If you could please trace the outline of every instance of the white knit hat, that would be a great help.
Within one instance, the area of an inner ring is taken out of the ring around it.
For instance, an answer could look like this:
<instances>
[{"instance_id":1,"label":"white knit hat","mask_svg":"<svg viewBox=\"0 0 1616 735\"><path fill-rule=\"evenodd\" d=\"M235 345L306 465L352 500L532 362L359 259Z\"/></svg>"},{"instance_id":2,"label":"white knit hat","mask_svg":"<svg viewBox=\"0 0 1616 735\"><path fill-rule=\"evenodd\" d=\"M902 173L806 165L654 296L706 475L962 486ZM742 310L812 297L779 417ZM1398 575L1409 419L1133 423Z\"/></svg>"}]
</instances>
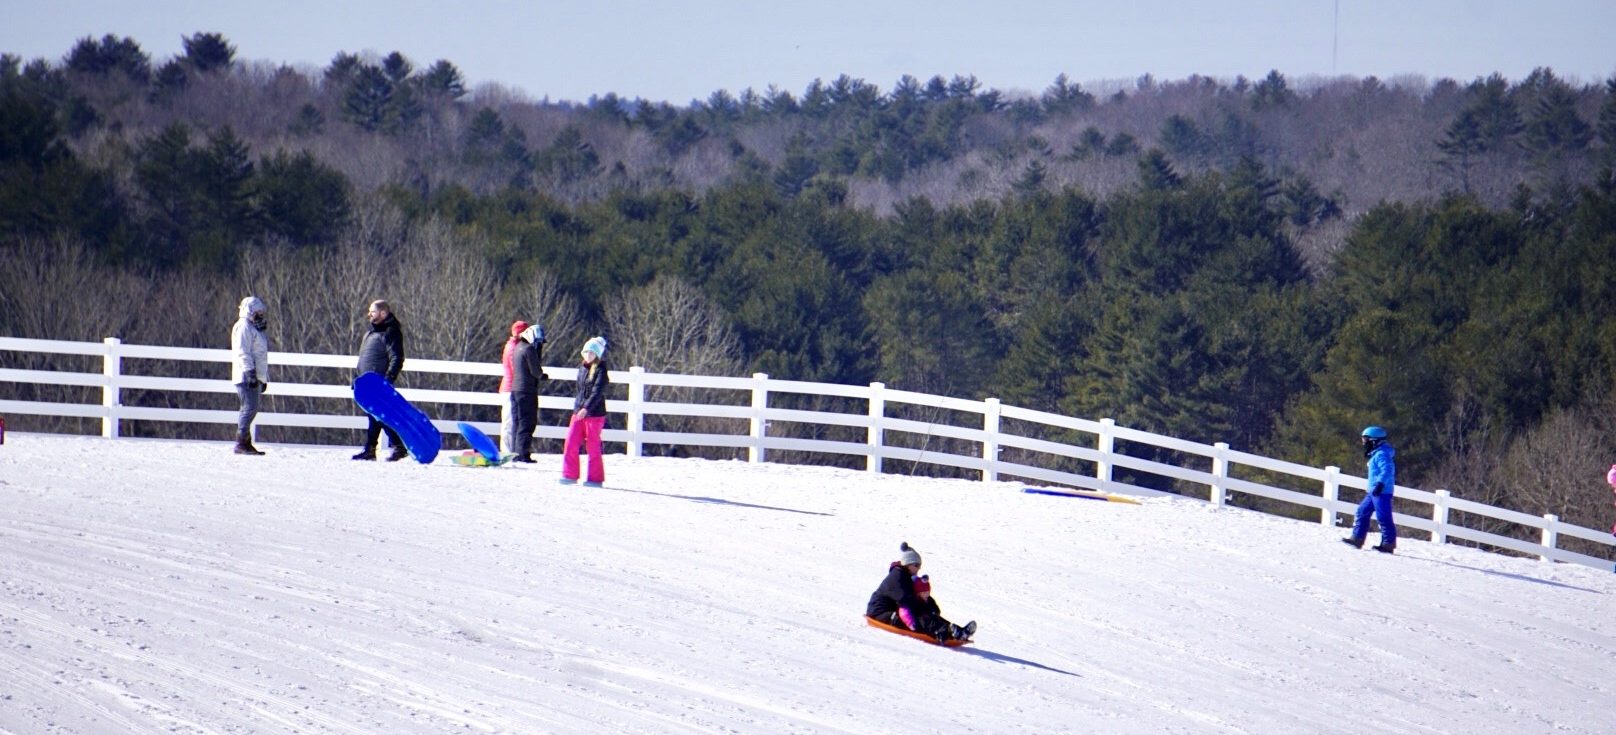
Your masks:
<instances>
[{"instance_id":1,"label":"white knit hat","mask_svg":"<svg viewBox=\"0 0 1616 735\"><path fill-rule=\"evenodd\" d=\"M900 563L905 566L912 565L918 565L922 563L921 557L917 551L912 548L905 542L900 542Z\"/></svg>"}]
</instances>

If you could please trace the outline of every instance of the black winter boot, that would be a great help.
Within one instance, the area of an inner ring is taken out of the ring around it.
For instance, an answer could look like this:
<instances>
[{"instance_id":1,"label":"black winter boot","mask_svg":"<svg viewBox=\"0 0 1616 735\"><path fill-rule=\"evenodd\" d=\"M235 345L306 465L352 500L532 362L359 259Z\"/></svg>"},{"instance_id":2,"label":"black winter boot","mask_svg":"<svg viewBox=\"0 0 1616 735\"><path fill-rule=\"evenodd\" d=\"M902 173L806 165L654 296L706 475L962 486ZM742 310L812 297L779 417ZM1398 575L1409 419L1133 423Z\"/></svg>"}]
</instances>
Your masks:
<instances>
[{"instance_id":1,"label":"black winter boot","mask_svg":"<svg viewBox=\"0 0 1616 735\"><path fill-rule=\"evenodd\" d=\"M406 448L399 446L394 446L386 461L391 462L395 462L403 459L409 456L408 451Z\"/></svg>"},{"instance_id":2,"label":"black winter boot","mask_svg":"<svg viewBox=\"0 0 1616 735\"><path fill-rule=\"evenodd\" d=\"M1341 539L1342 543L1361 549L1365 542L1363 538L1352 537L1349 537Z\"/></svg>"},{"instance_id":3,"label":"black winter boot","mask_svg":"<svg viewBox=\"0 0 1616 735\"><path fill-rule=\"evenodd\" d=\"M373 461L377 459L374 447L365 447L358 453L352 456L352 460L369 461Z\"/></svg>"},{"instance_id":4,"label":"black winter boot","mask_svg":"<svg viewBox=\"0 0 1616 735\"><path fill-rule=\"evenodd\" d=\"M258 449L252 444L249 432L238 432L235 446L233 450L235 454L260 456L266 454Z\"/></svg>"},{"instance_id":5,"label":"black winter boot","mask_svg":"<svg viewBox=\"0 0 1616 735\"><path fill-rule=\"evenodd\" d=\"M1395 550L1395 542L1388 543L1383 541L1381 544L1372 547L1375 551L1388 554L1393 554Z\"/></svg>"}]
</instances>

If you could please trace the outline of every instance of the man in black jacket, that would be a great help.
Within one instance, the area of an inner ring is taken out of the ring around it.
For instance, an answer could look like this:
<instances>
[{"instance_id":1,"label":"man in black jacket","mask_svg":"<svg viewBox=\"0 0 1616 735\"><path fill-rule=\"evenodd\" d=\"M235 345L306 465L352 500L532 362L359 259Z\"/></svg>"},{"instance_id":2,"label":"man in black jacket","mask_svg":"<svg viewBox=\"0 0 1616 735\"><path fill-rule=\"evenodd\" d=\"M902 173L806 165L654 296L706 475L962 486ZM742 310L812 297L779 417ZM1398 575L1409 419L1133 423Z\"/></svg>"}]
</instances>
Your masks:
<instances>
[{"instance_id":1,"label":"man in black jacket","mask_svg":"<svg viewBox=\"0 0 1616 735\"><path fill-rule=\"evenodd\" d=\"M367 314L371 330L363 337L359 351L356 376L369 372L379 373L391 383L396 385L405 357L401 325L385 300L376 300L370 304ZM370 416L365 445L361 452L353 456L353 460L375 460L380 433L386 431L392 450L387 461L399 461L409 454L396 430Z\"/></svg>"},{"instance_id":2,"label":"man in black jacket","mask_svg":"<svg viewBox=\"0 0 1616 735\"><path fill-rule=\"evenodd\" d=\"M511 388L515 442L511 449L515 452L514 462L532 463L531 444L538 417L537 409L539 392L544 376L542 365L542 352L545 339L542 325L534 324L523 331L512 355Z\"/></svg>"}]
</instances>

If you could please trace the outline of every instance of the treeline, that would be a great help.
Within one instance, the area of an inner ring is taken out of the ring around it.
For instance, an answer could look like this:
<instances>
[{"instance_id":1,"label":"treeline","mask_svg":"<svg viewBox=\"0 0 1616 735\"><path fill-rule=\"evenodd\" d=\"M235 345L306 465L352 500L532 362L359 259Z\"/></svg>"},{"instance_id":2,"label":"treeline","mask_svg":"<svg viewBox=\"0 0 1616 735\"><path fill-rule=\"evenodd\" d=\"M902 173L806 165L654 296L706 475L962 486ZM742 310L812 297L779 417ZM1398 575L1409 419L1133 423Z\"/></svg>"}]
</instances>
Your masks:
<instances>
[{"instance_id":1,"label":"treeline","mask_svg":"<svg viewBox=\"0 0 1616 735\"><path fill-rule=\"evenodd\" d=\"M340 173L357 193L399 183L425 196L455 185L482 196L507 190L540 191L568 204L601 200L613 192L675 189L698 193L762 175L788 196L817 181L844 184L851 206L890 216L902 202L920 196L940 206L1073 186L1099 197L1130 185L1138 156L1158 148L1182 174L1226 169L1251 158L1287 182L1288 215L1302 223L1360 214L1381 201L1416 201L1449 189L1504 207L1521 185L1537 190L1590 183L1609 160L1616 123L1611 83L1575 84L1541 68L1522 80L1312 79L1298 86L1276 70L1259 80L1154 79L1090 90L1061 74L1042 92L1018 95L984 87L972 76L901 77L886 88L844 74L801 90L721 90L683 106L604 94L581 103L533 101L491 83L471 91L452 61L438 60L421 68L399 51L375 59L341 51L321 70L238 60L229 39L213 32L183 38L183 52L159 63L129 37L82 38L58 61L0 56L13 134L36 139L47 117L62 136L50 156L71 156L84 175L149 169L143 179L103 181L93 200L114 199L142 228L86 220L71 201L57 201L53 212L0 211L0 217L78 221L96 237L156 258L191 257L144 216L154 209L184 210L162 177L186 141L211 151L216 188L230 189L244 165L278 161L263 185L286 187L258 230L235 223L233 234L282 234L298 240L323 239L341 211L294 210L298 193L330 199L328 172ZM1339 241L1339 229L1325 228L1298 242L1309 262L1326 260ZM216 258L217 243L201 242L195 258Z\"/></svg>"},{"instance_id":2,"label":"treeline","mask_svg":"<svg viewBox=\"0 0 1616 735\"><path fill-rule=\"evenodd\" d=\"M1101 96L1060 79L1039 97L1010 98L965 78L901 81L890 93L845 77L793 93L719 94L682 108L604 96L584 105L527 102L493 87L470 93L449 61L418 71L399 53L374 61L342 53L319 75L239 63L222 36L198 33L181 56L155 67L129 38L84 39L60 64L4 58L0 82L0 331L20 336L222 346L237 298L250 291L271 303L276 350L347 353L356 345L363 304L382 296L400 308L415 356L496 360L504 327L515 317L544 320L564 363L588 332L611 333L618 366L860 384L878 380L894 387L1051 410L1315 464L1356 469L1355 434L1368 422L1392 428L1404 482L1594 527L1610 521L1603 470L1616 455L1616 272L1615 87L1576 87L1542 69L1525 80L1416 85L1337 80L1295 91L1278 72L1257 82L1143 81Z\"/></svg>"}]
</instances>

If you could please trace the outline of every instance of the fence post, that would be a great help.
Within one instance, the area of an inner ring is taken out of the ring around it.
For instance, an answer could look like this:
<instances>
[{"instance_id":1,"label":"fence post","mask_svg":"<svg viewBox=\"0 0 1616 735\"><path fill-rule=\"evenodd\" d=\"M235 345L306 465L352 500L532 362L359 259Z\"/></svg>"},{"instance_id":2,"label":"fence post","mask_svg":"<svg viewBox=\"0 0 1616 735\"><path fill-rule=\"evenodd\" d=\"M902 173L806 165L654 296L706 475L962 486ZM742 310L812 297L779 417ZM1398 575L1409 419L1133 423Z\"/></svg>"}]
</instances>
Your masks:
<instances>
[{"instance_id":1,"label":"fence post","mask_svg":"<svg viewBox=\"0 0 1616 735\"><path fill-rule=\"evenodd\" d=\"M1212 459L1212 472L1214 480L1211 486L1210 499L1214 506L1223 506L1226 502L1226 484L1221 481L1228 477L1228 463L1226 455L1230 445L1223 442L1214 443L1215 452Z\"/></svg>"},{"instance_id":2,"label":"fence post","mask_svg":"<svg viewBox=\"0 0 1616 735\"><path fill-rule=\"evenodd\" d=\"M1434 528L1432 534L1432 542L1439 544L1447 543L1446 525L1448 525L1449 509L1448 503L1451 495L1450 490L1440 489L1435 491L1436 500L1433 506L1433 518Z\"/></svg>"},{"instance_id":3,"label":"fence post","mask_svg":"<svg viewBox=\"0 0 1616 735\"><path fill-rule=\"evenodd\" d=\"M986 435L983 444L983 457L986 463L982 478L984 482L992 482L998 479L997 465L999 450L998 436L1000 427L1002 405L998 398L987 398L984 402L984 431Z\"/></svg>"},{"instance_id":4,"label":"fence post","mask_svg":"<svg viewBox=\"0 0 1616 735\"><path fill-rule=\"evenodd\" d=\"M1102 457L1096 464L1096 476L1100 483L1102 489L1107 489L1112 480L1112 471L1113 467L1110 457L1114 450L1114 436L1111 430L1116 426L1113 418L1101 418L1100 422L1101 426L1097 439L1097 450Z\"/></svg>"},{"instance_id":5,"label":"fence post","mask_svg":"<svg viewBox=\"0 0 1616 735\"><path fill-rule=\"evenodd\" d=\"M748 451L748 461L754 463L761 463L766 461L763 441L766 435L766 425L763 413L767 407L768 399L768 391L765 385L769 375L762 373L754 373L753 377L755 381L752 397L752 413L750 434L752 441Z\"/></svg>"},{"instance_id":6,"label":"fence post","mask_svg":"<svg viewBox=\"0 0 1616 735\"><path fill-rule=\"evenodd\" d=\"M103 387L102 404L107 410L107 415L103 419L102 435L106 438L117 438L119 434L118 408L121 400L118 378L121 372L121 357L120 350L121 340L117 338L105 338L103 341L106 348L106 354L103 365L103 373L107 380Z\"/></svg>"},{"instance_id":7,"label":"fence post","mask_svg":"<svg viewBox=\"0 0 1616 735\"><path fill-rule=\"evenodd\" d=\"M1340 487L1339 478L1340 468L1335 466L1326 466L1325 471L1326 475L1322 493L1325 507L1321 511L1321 524L1331 528L1336 525L1337 513L1334 505L1338 500Z\"/></svg>"},{"instance_id":8,"label":"fence post","mask_svg":"<svg viewBox=\"0 0 1616 735\"><path fill-rule=\"evenodd\" d=\"M1556 549L1558 534L1557 530L1558 518L1556 514L1546 514L1543 516L1545 523L1542 533L1542 545L1549 551ZM1544 553L1540 558L1544 561L1553 561L1553 555L1549 553Z\"/></svg>"},{"instance_id":9,"label":"fence post","mask_svg":"<svg viewBox=\"0 0 1616 735\"><path fill-rule=\"evenodd\" d=\"M868 408L870 423L867 434L867 443L870 449L870 453L867 457L867 471L877 473L882 472L882 458L879 453L883 445L884 433L880 423L884 416L884 399L883 395L884 383L873 381L870 385L871 393L868 403Z\"/></svg>"},{"instance_id":10,"label":"fence post","mask_svg":"<svg viewBox=\"0 0 1616 735\"><path fill-rule=\"evenodd\" d=\"M628 396L628 409L626 419L627 429L630 436L627 447L628 457L643 457L644 400L646 392L644 379L645 369L641 366L630 366L629 371Z\"/></svg>"}]
</instances>

